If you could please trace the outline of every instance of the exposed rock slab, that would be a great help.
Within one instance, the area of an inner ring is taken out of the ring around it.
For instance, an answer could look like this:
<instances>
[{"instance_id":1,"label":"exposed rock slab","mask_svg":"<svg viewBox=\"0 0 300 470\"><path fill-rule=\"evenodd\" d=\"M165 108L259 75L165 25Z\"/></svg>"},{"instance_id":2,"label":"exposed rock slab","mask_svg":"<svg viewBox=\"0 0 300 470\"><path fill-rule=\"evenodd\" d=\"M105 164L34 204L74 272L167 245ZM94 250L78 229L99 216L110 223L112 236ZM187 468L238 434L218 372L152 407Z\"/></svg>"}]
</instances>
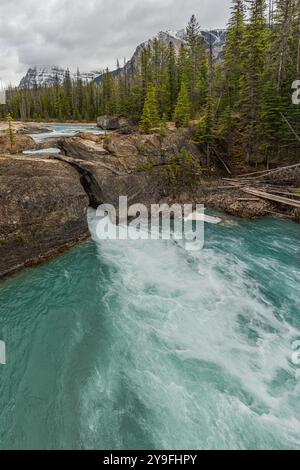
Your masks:
<instances>
[{"instance_id":1,"label":"exposed rock slab","mask_svg":"<svg viewBox=\"0 0 300 470\"><path fill-rule=\"evenodd\" d=\"M13 121L12 126L14 130L17 134L35 134L51 132L51 130L43 125L39 124L40 123L30 122L26 123L19 121ZM6 121L0 121L0 131L5 131L6 128L7 130L7 125Z\"/></svg>"},{"instance_id":2,"label":"exposed rock slab","mask_svg":"<svg viewBox=\"0 0 300 470\"><path fill-rule=\"evenodd\" d=\"M116 116L111 116L105 115L97 118L97 126L102 129L105 130L118 130L129 126L131 124L130 123L127 119L118 117Z\"/></svg>"},{"instance_id":3,"label":"exposed rock slab","mask_svg":"<svg viewBox=\"0 0 300 470\"><path fill-rule=\"evenodd\" d=\"M14 154L19 153L20 153L25 150L31 150L36 148L36 144L33 138L27 135L18 134L14 136L14 144L11 149L11 145L9 135L5 132L0 132L0 154L8 153L9 152Z\"/></svg>"},{"instance_id":4,"label":"exposed rock slab","mask_svg":"<svg viewBox=\"0 0 300 470\"><path fill-rule=\"evenodd\" d=\"M69 165L58 161L38 158L6 156L0 156L0 278L25 266L37 263L62 251L89 235L86 214L89 200L80 182L80 176L76 170Z\"/></svg>"}]
</instances>

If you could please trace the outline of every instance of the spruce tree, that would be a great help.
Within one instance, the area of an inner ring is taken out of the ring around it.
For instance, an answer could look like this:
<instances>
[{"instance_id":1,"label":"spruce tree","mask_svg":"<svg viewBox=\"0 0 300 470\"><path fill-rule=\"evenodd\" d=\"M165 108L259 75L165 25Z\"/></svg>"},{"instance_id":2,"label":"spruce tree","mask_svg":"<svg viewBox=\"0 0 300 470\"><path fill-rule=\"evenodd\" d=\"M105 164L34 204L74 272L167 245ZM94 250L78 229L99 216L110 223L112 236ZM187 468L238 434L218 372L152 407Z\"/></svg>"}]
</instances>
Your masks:
<instances>
[{"instance_id":1,"label":"spruce tree","mask_svg":"<svg viewBox=\"0 0 300 470\"><path fill-rule=\"evenodd\" d=\"M16 140L15 133L12 126L13 120L13 119L10 113L6 117L6 121L8 125L8 127L6 131L9 137L10 147L12 153L13 147L14 145Z\"/></svg>"},{"instance_id":2,"label":"spruce tree","mask_svg":"<svg viewBox=\"0 0 300 470\"><path fill-rule=\"evenodd\" d=\"M169 104L167 112L168 117L171 119L173 115L175 107L178 94L178 71L176 57L175 50L173 42L170 42L168 47L167 58L167 75L168 79L167 83Z\"/></svg>"},{"instance_id":3,"label":"spruce tree","mask_svg":"<svg viewBox=\"0 0 300 470\"><path fill-rule=\"evenodd\" d=\"M272 28L270 31L268 41L268 52L263 74L265 82L262 109L262 128L261 145L265 152L267 165L269 165L270 157L280 158L282 153L286 154L289 147L295 146L295 136L285 121L286 118L290 124L297 129L299 125L299 112L291 104L290 90L291 84L297 75L295 69L295 60L298 46L295 41L296 17L296 4L294 0L274 0L272 16Z\"/></svg>"},{"instance_id":4,"label":"spruce tree","mask_svg":"<svg viewBox=\"0 0 300 470\"><path fill-rule=\"evenodd\" d=\"M214 78L214 64L213 57L212 44L210 43L209 59L208 64L208 92L204 118L199 121L195 137L195 141L205 146L206 157L207 167L211 164L212 151L215 134L215 125L214 98L213 94Z\"/></svg>"},{"instance_id":5,"label":"spruce tree","mask_svg":"<svg viewBox=\"0 0 300 470\"><path fill-rule=\"evenodd\" d=\"M201 34L200 27L195 15L192 16L186 29L186 39L188 47L187 68L188 66L186 77L188 80L190 99L192 104L191 110L193 115L196 115L200 107L205 104L207 93L207 56L204 39Z\"/></svg>"},{"instance_id":6,"label":"spruce tree","mask_svg":"<svg viewBox=\"0 0 300 470\"><path fill-rule=\"evenodd\" d=\"M244 0L232 0L231 17L229 22L224 57L225 102L225 107L229 107L230 110L238 107L240 95L240 81L243 70L243 48L245 37L246 26L245 25L245 9Z\"/></svg>"},{"instance_id":7,"label":"spruce tree","mask_svg":"<svg viewBox=\"0 0 300 470\"><path fill-rule=\"evenodd\" d=\"M159 120L160 122L158 111L158 107L155 87L151 82L148 86L146 99L145 101L140 123L141 129L147 134L151 133L152 129L159 125Z\"/></svg>"},{"instance_id":8,"label":"spruce tree","mask_svg":"<svg viewBox=\"0 0 300 470\"><path fill-rule=\"evenodd\" d=\"M264 82L263 71L265 66L267 54L267 44L268 32L265 14L266 6L265 0L249 0L250 6L250 17L249 24L246 30L243 48L243 65L241 87L241 93L242 115L244 130L245 153L246 163L251 163L255 157L259 155L262 126L262 111Z\"/></svg>"},{"instance_id":9,"label":"spruce tree","mask_svg":"<svg viewBox=\"0 0 300 470\"><path fill-rule=\"evenodd\" d=\"M189 123L191 115L191 105L187 85L185 81L183 81L181 85L181 88L178 96L177 103L175 108L174 117L176 127L186 127L190 124Z\"/></svg>"},{"instance_id":10,"label":"spruce tree","mask_svg":"<svg viewBox=\"0 0 300 470\"><path fill-rule=\"evenodd\" d=\"M276 28L276 33L273 37L273 43L275 47L276 59L276 74L277 90L279 93L287 76L287 69L292 60L291 53L291 42L293 31L293 22L295 10L295 0L275 0L275 13L274 20Z\"/></svg>"},{"instance_id":11,"label":"spruce tree","mask_svg":"<svg viewBox=\"0 0 300 470\"><path fill-rule=\"evenodd\" d=\"M63 98L63 113L64 119L72 119L73 117L73 109L72 88L72 83L71 79L70 72L67 68L67 70L65 74L63 87L64 91Z\"/></svg>"}]
</instances>

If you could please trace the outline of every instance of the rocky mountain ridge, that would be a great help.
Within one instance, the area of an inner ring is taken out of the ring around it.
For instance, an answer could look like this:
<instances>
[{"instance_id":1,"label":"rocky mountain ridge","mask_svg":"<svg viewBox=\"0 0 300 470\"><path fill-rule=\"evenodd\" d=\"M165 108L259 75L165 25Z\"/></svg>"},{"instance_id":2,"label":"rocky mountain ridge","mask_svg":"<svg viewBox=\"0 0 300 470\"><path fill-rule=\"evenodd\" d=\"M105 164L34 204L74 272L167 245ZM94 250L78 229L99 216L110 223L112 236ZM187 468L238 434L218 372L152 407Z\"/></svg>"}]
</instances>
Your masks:
<instances>
[{"instance_id":1,"label":"rocky mountain ridge","mask_svg":"<svg viewBox=\"0 0 300 470\"><path fill-rule=\"evenodd\" d=\"M137 69L142 50L146 47L151 46L156 39L161 43L167 45L171 42L173 43L176 53L179 53L180 47L186 42L186 33L184 29L176 31L169 30L160 32L152 38L144 42L137 47L131 59L127 62L123 68L113 72L114 74L123 73L133 74ZM207 48L208 50L211 45L214 57L218 60L220 60L225 47L227 30L225 29L218 29L214 30L202 30L201 34L204 39ZM101 76L96 79L97 82L101 81Z\"/></svg>"},{"instance_id":2,"label":"rocky mountain ridge","mask_svg":"<svg viewBox=\"0 0 300 470\"><path fill-rule=\"evenodd\" d=\"M51 86L58 82L58 83L63 84L67 70L58 66L43 66L41 67L35 66L30 68L29 68L25 76L20 80L19 88L23 89L28 88L33 88L43 86ZM78 76L85 84L95 79L102 72L98 71L92 71L90 72L77 72L79 73L70 72L71 79L77 79Z\"/></svg>"},{"instance_id":3,"label":"rocky mountain ridge","mask_svg":"<svg viewBox=\"0 0 300 470\"><path fill-rule=\"evenodd\" d=\"M48 66L36 66L29 68L26 74L20 81L19 88L23 89L28 88L33 88L43 86L53 86L57 81L61 84L63 83L67 69L58 66L50 65ZM126 72L133 73L137 66L141 52L143 48L152 44L156 38L162 43L166 45L172 42L177 52L185 41L186 30L182 29L177 31L167 30L169 31L161 31L152 38L138 45L131 59L126 63L124 67L111 72L115 75ZM205 41L207 48L209 48L211 44L215 58L219 60L222 56L226 40L226 29L216 29L214 30L202 30L201 33ZM94 80L101 82L101 71L94 70L94 71L79 73L70 72L71 78L75 80L78 75L85 84Z\"/></svg>"}]
</instances>

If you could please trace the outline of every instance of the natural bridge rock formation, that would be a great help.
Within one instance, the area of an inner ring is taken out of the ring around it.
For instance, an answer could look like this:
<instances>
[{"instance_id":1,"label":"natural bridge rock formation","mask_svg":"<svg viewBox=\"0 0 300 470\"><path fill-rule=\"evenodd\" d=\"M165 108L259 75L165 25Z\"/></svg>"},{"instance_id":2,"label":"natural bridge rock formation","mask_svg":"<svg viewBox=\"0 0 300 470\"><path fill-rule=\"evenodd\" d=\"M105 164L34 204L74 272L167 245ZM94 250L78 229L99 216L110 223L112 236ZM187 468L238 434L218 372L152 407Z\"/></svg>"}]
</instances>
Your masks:
<instances>
[{"instance_id":1,"label":"natural bridge rock formation","mask_svg":"<svg viewBox=\"0 0 300 470\"><path fill-rule=\"evenodd\" d=\"M63 139L59 144L63 155L56 157L73 165L81 174L81 180L89 196L91 205L96 206L102 203L108 203L118 207L119 196L128 196L128 204L142 203L146 205L165 202L170 203L199 203L209 207L223 210L233 215L250 218L267 215L274 210L272 203L259 199L249 201L243 192L233 188L221 180L222 172L215 167L203 173L200 186L195 188L191 185L183 190L177 190L176 194L171 194L170 188L165 185L162 176L162 171L168 161L185 149L204 167L206 163L198 148L192 141L188 130L179 130L175 132L170 132L163 139L156 135L149 136L140 134L124 135L112 134L92 140L87 134L71 138Z\"/></svg>"},{"instance_id":2,"label":"natural bridge rock formation","mask_svg":"<svg viewBox=\"0 0 300 470\"><path fill-rule=\"evenodd\" d=\"M24 156L0 155L0 278L23 267L37 263L60 252L89 236L86 213L89 205L96 207L102 203L110 203L118 206L119 196L127 195L129 204L141 202L147 204L159 202L165 195L159 183L159 165L163 164L167 155L171 155L180 150L184 141L183 137L167 139L163 146L159 138L154 136L117 136L101 138L84 134L77 137L64 139L59 142L63 155ZM196 147L191 144L187 144L193 152L197 152ZM151 169L144 167L151 163ZM29 137L28 143L31 147L32 143Z\"/></svg>"},{"instance_id":3,"label":"natural bridge rock formation","mask_svg":"<svg viewBox=\"0 0 300 470\"><path fill-rule=\"evenodd\" d=\"M37 263L62 251L89 236L86 213L89 205L95 207L102 203L113 204L117 209L120 196L128 196L128 204L142 203L148 206L154 203L201 203L205 206L223 210L233 215L251 218L281 211L277 204L245 193L239 184L234 185L234 178L229 181L221 178L224 173L215 166L204 170L200 177L200 184L195 187L188 185L182 190L172 191L165 183L165 171L169 161L185 149L201 164L206 167L198 148L192 142L189 131L172 131L164 138L154 135L148 136L139 134L98 136L82 133L75 137L62 139L57 141L62 153L57 155L29 156L0 155L0 278L25 266ZM294 168L281 170L281 184L299 184L299 171ZM281 215L297 219L296 208L287 213L282 209ZM268 178L274 178L271 174L262 174L263 185Z\"/></svg>"},{"instance_id":4,"label":"natural bridge rock formation","mask_svg":"<svg viewBox=\"0 0 300 470\"><path fill-rule=\"evenodd\" d=\"M63 156L54 157L70 163L80 171L86 188L88 184L85 175L92 176L93 182L97 184L101 191L97 190L97 194L101 194L101 198L96 197L94 202L118 205L120 196L128 196L128 204L142 203L148 205L152 203L157 203L169 195L161 183L161 170L168 159L181 152L184 147L199 160L199 152L196 146L190 142L186 132L178 133L169 136L163 140L154 135L149 136L138 134L124 136L115 134L92 141L86 136L63 139L59 143Z\"/></svg>"}]
</instances>

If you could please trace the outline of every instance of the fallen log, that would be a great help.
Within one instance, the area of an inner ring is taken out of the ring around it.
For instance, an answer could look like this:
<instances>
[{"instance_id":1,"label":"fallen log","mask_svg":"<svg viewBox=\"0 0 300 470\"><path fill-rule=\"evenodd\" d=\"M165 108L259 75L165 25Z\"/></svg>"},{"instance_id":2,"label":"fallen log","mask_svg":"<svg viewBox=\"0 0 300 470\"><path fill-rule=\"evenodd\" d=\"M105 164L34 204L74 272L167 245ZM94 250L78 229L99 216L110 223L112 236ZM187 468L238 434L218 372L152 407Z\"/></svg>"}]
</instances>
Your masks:
<instances>
[{"instance_id":1,"label":"fallen log","mask_svg":"<svg viewBox=\"0 0 300 470\"><path fill-rule=\"evenodd\" d=\"M257 197L255 198L237 198L237 201L243 201L247 202L250 201L248 202L253 201L257 201L261 200Z\"/></svg>"},{"instance_id":2,"label":"fallen log","mask_svg":"<svg viewBox=\"0 0 300 470\"><path fill-rule=\"evenodd\" d=\"M242 191L248 194L251 194L260 198L272 201L298 208L300 209L300 201L296 201L288 198L260 191L257 190L252 188L241 188L241 192Z\"/></svg>"},{"instance_id":3,"label":"fallen log","mask_svg":"<svg viewBox=\"0 0 300 470\"><path fill-rule=\"evenodd\" d=\"M234 178L237 179L246 177L250 177L250 178L255 176L255 178L260 177L256 175L259 175L264 176L267 174L272 174L279 171L300 167L300 163L292 165L281 167L280 167L270 170L264 170L238 175Z\"/></svg>"},{"instance_id":4,"label":"fallen log","mask_svg":"<svg viewBox=\"0 0 300 470\"><path fill-rule=\"evenodd\" d=\"M293 197L300 198L300 194L290 192L282 191L278 191L274 189L268 188L269 192L280 195L284 195Z\"/></svg>"}]
</instances>

